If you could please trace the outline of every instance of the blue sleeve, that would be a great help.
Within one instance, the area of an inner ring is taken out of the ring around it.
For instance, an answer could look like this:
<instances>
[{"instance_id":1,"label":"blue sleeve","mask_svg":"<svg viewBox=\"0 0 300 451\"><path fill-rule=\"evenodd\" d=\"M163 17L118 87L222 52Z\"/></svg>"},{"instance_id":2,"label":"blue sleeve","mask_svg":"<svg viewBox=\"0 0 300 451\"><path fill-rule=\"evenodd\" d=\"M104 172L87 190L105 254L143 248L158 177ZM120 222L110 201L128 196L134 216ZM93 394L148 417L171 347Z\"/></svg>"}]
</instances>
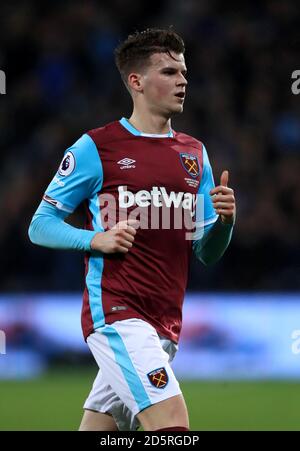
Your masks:
<instances>
[{"instance_id":1,"label":"blue sleeve","mask_svg":"<svg viewBox=\"0 0 300 451\"><path fill-rule=\"evenodd\" d=\"M215 186L212 169L209 160L207 152L205 147L203 144L203 169L202 176L200 184L197 195L196 210L196 230L194 234L194 240L198 240L203 236L204 230L209 225L213 224L218 218L218 216L215 212L211 199L210 192Z\"/></svg>"},{"instance_id":2,"label":"blue sleeve","mask_svg":"<svg viewBox=\"0 0 300 451\"><path fill-rule=\"evenodd\" d=\"M103 171L101 162L98 151L94 142L89 135L84 134L73 146L67 149L57 172L47 189L44 195L43 199L57 208L68 213L72 213L81 202L85 199L89 199L93 197L101 190L103 179Z\"/></svg>"},{"instance_id":3,"label":"blue sleeve","mask_svg":"<svg viewBox=\"0 0 300 451\"><path fill-rule=\"evenodd\" d=\"M214 210L210 194L211 189L215 187L212 170L205 147L203 145L203 173L197 196L196 213L196 230L193 239L193 251L196 257L206 265L214 263L220 259L229 245L232 235L233 225L227 224L223 224L221 220Z\"/></svg>"},{"instance_id":4,"label":"blue sleeve","mask_svg":"<svg viewBox=\"0 0 300 451\"><path fill-rule=\"evenodd\" d=\"M35 244L51 248L60 249L69 249L91 251L90 244L97 231L93 231L76 228L64 222L65 217L69 214L59 209L42 200L31 222L29 229L29 239Z\"/></svg>"},{"instance_id":5,"label":"blue sleeve","mask_svg":"<svg viewBox=\"0 0 300 451\"><path fill-rule=\"evenodd\" d=\"M193 251L197 259L206 265L212 264L217 262L221 258L225 252L231 240L233 229L233 224L223 224L220 218L212 224L205 226L203 235L200 239L193 241Z\"/></svg>"},{"instance_id":6,"label":"blue sleeve","mask_svg":"<svg viewBox=\"0 0 300 451\"><path fill-rule=\"evenodd\" d=\"M57 172L47 189L41 203L33 217L29 229L29 236L31 241L36 244L52 248L65 249L90 250L90 243L94 235L101 230L90 231L76 228L64 222L64 220L83 200L88 199L91 205L95 200L97 193L101 190L103 179L103 170L98 151L92 139L85 133L73 146L67 149Z\"/></svg>"}]
</instances>

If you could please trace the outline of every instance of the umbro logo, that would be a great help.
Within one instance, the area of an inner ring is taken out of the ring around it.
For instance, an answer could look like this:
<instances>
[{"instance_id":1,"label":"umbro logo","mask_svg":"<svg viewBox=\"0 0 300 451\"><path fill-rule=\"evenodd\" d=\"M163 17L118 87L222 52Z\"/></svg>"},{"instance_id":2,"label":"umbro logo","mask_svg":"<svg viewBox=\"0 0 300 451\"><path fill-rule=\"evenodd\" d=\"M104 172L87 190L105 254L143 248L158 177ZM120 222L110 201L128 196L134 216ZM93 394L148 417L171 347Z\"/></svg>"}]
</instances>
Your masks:
<instances>
[{"instance_id":1,"label":"umbro logo","mask_svg":"<svg viewBox=\"0 0 300 451\"><path fill-rule=\"evenodd\" d=\"M133 164L137 161L129 158L125 158L121 160L116 163L120 165L120 169L126 169L135 168L135 164Z\"/></svg>"},{"instance_id":2,"label":"umbro logo","mask_svg":"<svg viewBox=\"0 0 300 451\"><path fill-rule=\"evenodd\" d=\"M126 166L131 164L136 162L134 161L136 160L133 160L129 158L125 158L123 159L119 161L118 160L118 164L122 165L126 165Z\"/></svg>"}]
</instances>

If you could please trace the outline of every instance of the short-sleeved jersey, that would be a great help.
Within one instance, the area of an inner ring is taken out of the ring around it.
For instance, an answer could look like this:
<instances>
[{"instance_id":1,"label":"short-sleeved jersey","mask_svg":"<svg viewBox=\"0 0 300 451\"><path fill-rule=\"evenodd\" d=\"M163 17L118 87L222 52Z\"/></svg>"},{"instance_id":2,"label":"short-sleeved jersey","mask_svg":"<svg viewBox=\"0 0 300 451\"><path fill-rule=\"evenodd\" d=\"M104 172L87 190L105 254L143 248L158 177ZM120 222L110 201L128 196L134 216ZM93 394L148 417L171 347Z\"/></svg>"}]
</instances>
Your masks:
<instances>
[{"instance_id":1,"label":"short-sleeved jersey","mask_svg":"<svg viewBox=\"0 0 300 451\"><path fill-rule=\"evenodd\" d=\"M152 135L139 132L124 118L100 128L94 129L83 135L65 154L58 171L45 193L43 199L70 214L83 201L86 208L86 229L102 232L108 230L118 221L129 217L140 221L133 246L126 254L104 254L94 251L87 252L85 259L85 288L83 297L82 320L84 338L97 328L116 321L131 318L140 318L150 323L160 335L178 342L182 320L182 305L187 282L192 246L192 240L188 238L191 225L185 218L186 213L193 217L198 194L202 194L204 199L202 225L212 224L217 218L209 194L214 185L212 172L205 148L201 142L190 136L171 130L167 135Z\"/></svg>"}]
</instances>

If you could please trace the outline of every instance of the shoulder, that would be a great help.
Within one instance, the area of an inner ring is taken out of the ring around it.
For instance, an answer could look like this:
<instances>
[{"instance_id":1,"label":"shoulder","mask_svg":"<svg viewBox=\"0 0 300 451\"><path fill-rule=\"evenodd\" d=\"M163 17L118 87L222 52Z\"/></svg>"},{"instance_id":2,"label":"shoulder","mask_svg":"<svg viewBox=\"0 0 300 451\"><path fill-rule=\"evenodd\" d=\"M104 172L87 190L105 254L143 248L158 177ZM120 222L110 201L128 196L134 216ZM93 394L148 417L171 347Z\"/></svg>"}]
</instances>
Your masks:
<instances>
[{"instance_id":1,"label":"shoulder","mask_svg":"<svg viewBox=\"0 0 300 451\"><path fill-rule=\"evenodd\" d=\"M176 132L175 130L175 134L174 138L179 142L185 145L187 145L192 147L196 149L202 153L203 149L205 149L204 144L199 140L185 133L181 132Z\"/></svg>"},{"instance_id":2,"label":"shoulder","mask_svg":"<svg viewBox=\"0 0 300 451\"><path fill-rule=\"evenodd\" d=\"M96 171L101 163L98 151L96 146L94 142L90 136L86 132L73 144L65 151L64 155L59 167L57 175L65 177L73 174L73 177L81 173L91 172L92 173Z\"/></svg>"},{"instance_id":3,"label":"shoulder","mask_svg":"<svg viewBox=\"0 0 300 451\"><path fill-rule=\"evenodd\" d=\"M79 139L66 150L64 156L64 160L68 157L76 159L76 161L84 162L86 161L87 153L89 157L89 158L94 156L94 157L98 154L97 149L94 142L90 136L86 133L84 133Z\"/></svg>"},{"instance_id":4,"label":"shoulder","mask_svg":"<svg viewBox=\"0 0 300 451\"><path fill-rule=\"evenodd\" d=\"M61 163L61 167L79 167L83 169L87 168L91 169L92 166L98 165L101 161L99 149L107 143L124 138L120 136L122 129L118 121L115 121L98 128L88 130L71 146L65 151L64 157Z\"/></svg>"},{"instance_id":5,"label":"shoulder","mask_svg":"<svg viewBox=\"0 0 300 451\"><path fill-rule=\"evenodd\" d=\"M85 133L93 140L97 147L115 141L119 140L124 138L124 133L123 128L118 121L114 121L107 124L101 127L95 128L88 131Z\"/></svg>"}]
</instances>

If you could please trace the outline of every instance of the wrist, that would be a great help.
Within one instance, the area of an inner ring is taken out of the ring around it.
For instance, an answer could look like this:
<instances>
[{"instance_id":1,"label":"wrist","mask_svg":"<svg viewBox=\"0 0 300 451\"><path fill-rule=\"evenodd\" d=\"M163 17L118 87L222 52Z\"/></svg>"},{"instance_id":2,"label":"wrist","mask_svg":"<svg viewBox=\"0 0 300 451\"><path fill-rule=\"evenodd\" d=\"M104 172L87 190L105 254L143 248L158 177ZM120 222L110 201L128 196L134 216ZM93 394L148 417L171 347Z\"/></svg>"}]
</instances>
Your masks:
<instances>
[{"instance_id":1,"label":"wrist","mask_svg":"<svg viewBox=\"0 0 300 451\"><path fill-rule=\"evenodd\" d=\"M96 231L98 232L94 232L90 239L89 245L89 249L87 250L94 251L101 251L100 246L101 248L101 239L99 240L100 237L97 235L102 235L103 233L104 232L100 232Z\"/></svg>"}]
</instances>

